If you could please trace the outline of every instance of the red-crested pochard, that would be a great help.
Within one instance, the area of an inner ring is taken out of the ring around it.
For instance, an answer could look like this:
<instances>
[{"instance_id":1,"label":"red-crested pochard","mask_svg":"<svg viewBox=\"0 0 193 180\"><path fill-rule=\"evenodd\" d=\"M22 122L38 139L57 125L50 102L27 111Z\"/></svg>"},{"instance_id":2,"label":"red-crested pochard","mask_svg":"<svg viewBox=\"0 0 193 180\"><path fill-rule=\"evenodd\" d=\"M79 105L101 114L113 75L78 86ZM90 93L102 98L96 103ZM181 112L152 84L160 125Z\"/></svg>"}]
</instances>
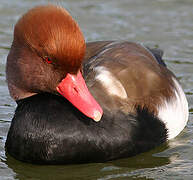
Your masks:
<instances>
[{"instance_id":1,"label":"red-crested pochard","mask_svg":"<svg viewBox=\"0 0 193 180\"><path fill-rule=\"evenodd\" d=\"M15 26L13 43L7 59L6 74L10 95L18 104L7 136L6 147L7 152L18 160L34 163L51 164L57 164L91 162L100 162L127 157L149 150L172 138L176 137L184 128L188 119L188 104L185 95L174 74L168 70L162 59L162 51L157 49L150 49L138 43L129 42L105 41L85 43L83 35L78 25L64 8L51 5L34 7L21 17Z\"/></svg>"}]
</instances>

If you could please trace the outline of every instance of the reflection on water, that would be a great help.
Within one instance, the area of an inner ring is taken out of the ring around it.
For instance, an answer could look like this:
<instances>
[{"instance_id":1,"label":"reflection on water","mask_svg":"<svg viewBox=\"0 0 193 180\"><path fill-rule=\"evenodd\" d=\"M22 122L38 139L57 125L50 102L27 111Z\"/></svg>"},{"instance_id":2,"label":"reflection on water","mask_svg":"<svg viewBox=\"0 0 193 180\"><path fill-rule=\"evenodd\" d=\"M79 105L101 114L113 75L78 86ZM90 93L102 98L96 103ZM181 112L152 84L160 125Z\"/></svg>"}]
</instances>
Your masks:
<instances>
[{"instance_id":1,"label":"reflection on water","mask_svg":"<svg viewBox=\"0 0 193 180\"><path fill-rule=\"evenodd\" d=\"M19 17L30 8L36 5L51 2L51 0L24 0L1 0L0 7L0 104L0 179L39 179L85 179L98 179L102 180L115 179L193 179L193 82L193 0L123 0L119 1L113 0L104 1L100 0L56 0L55 3L63 6L68 9L74 18L78 21L87 41L100 40L120 40L139 41L151 46L157 45L165 51L164 58L168 66L178 77L186 93L189 102L190 116L188 124L184 131L175 139L149 152L144 153L137 156L105 163L87 164L60 166L40 166L23 163L5 155L4 145L12 116L15 108L15 102L10 98L5 80L5 68L6 58L9 51L13 36L13 27Z\"/></svg>"},{"instance_id":2,"label":"reflection on water","mask_svg":"<svg viewBox=\"0 0 193 180\"><path fill-rule=\"evenodd\" d=\"M171 162L169 157L153 156L151 155L160 152L168 148L167 144L155 149L149 152L144 153L134 157L114 161L105 163L83 164L78 165L58 166L40 166L23 163L18 161L14 159L8 155L7 158L6 163L10 169L12 169L16 175L20 180L24 180L28 178L41 179L68 179L98 179L96 178L103 179L109 179L109 178L130 176L131 178L134 174L133 173L135 170L137 173L137 169L152 168L156 167L163 166L170 164Z\"/></svg>"},{"instance_id":3,"label":"reflection on water","mask_svg":"<svg viewBox=\"0 0 193 180\"><path fill-rule=\"evenodd\" d=\"M169 150L169 144L165 144L151 151L141 154L137 156L125 159L116 160L111 162L103 163L84 164L61 166L53 166L35 165L23 163L14 159L8 155L5 163L9 166L7 167L12 170L12 175L21 180L32 179L45 179L49 180L54 179L54 180L65 179L69 180L72 179L98 179L102 180L115 179L121 179L124 177L129 177L129 179L134 179L138 180L145 179L150 179L156 177L163 179L170 173L170 175L178 175L178 171L180 174L182 169L187 171L186 166L191 165L191 161L188 162L184 160L179 160L180 154L177 152L181 149L177 147L176 142L171 143ZM182 149L187 149L181 143ZM189 173L191 169L189 166L189 172Z\"/></svg>"}]
</instances>

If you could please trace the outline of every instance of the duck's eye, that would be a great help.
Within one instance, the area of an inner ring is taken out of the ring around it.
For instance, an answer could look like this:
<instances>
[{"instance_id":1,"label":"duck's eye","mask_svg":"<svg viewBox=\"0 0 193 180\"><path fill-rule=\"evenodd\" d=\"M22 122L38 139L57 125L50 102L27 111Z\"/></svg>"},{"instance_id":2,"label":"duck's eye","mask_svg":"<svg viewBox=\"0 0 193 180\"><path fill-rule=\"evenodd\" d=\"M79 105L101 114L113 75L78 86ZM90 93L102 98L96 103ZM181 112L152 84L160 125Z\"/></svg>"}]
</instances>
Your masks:
<instances>
[{"instance_id":1,"label":"duck's eye","mask_svg":"<svg viewBox=\"0 0 193 180\"><path fill-rule=\"evenodd\" d=\"M44 56L44 60L49 64L53 63L52 62L52 59L50 57L46 56L45 58Z\"/></svg>"}]
</instances>

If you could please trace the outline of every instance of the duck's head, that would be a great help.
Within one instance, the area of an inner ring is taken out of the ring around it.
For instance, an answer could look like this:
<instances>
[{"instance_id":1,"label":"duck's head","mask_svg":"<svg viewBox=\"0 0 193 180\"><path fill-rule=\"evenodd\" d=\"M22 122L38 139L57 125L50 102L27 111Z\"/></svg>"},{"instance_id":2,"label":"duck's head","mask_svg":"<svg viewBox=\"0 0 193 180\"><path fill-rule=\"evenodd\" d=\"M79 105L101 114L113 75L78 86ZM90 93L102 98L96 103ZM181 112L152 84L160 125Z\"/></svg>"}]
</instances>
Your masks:
<instances>
[{"instance_id":1,"label":"duck's head","mask_svg":"<svg viewBox=\"0 0 193 180\"><path fill-rule=\"evenodd\" d=\"M66 10L60 7L50 5L45 6L39 6L30 10L20 18L15 26L14 33L14 37L11 49L7 59L7 68L6 66L7 80L10 94L16 101L33 95L39 93L47 92L50 93L59 94L63 96L67 99L78 109L84 114L96 121L100 120L103 112L100 106L89 92L81 73L81 66L84 56L86 47L83 35L78 25Z\"/></svg>"}]
</instances>

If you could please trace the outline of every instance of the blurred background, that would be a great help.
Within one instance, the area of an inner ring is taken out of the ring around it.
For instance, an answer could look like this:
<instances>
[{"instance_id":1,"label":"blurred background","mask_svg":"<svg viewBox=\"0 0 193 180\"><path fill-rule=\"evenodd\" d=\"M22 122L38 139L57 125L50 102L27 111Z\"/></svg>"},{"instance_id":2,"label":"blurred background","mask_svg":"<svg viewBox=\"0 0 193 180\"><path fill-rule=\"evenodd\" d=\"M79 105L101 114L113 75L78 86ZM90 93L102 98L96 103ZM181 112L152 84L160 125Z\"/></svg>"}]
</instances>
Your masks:
<instances>
[{"instance_id":1,"label":"blurred background","mask_svg":"<svg viewBox=\"0 0 193 180\"><path fill-rule=\"evenodd\" d=\"M193 0L187 0L105 0L57 0L53 1L49 0L1 0L0 5L0 180L22 179L23 180L38 180L42 179L51 180L63 179L72 180L78 179L87 180L100 179L98 180L121 179L140 179L193 179ZM79 24L85 36L86 41L109 40L123 40L140 42L151 47L158 47L164 50L164 59L167 65L178 77L187 96L189 104L190 115L188 125L178 137L171 141L149 152L144 153L137 156L105 163L96 163L77 165L55 166L40 166L27 164L17 161L5 154L4 146L7 134L16 105L9 95L5 79L5 68L6 60L13 38L13 31L14 25L21 15L31 8L37 5L41 5L50 3L62 6L67 9Z\"/></svg>"}]
</instances>

